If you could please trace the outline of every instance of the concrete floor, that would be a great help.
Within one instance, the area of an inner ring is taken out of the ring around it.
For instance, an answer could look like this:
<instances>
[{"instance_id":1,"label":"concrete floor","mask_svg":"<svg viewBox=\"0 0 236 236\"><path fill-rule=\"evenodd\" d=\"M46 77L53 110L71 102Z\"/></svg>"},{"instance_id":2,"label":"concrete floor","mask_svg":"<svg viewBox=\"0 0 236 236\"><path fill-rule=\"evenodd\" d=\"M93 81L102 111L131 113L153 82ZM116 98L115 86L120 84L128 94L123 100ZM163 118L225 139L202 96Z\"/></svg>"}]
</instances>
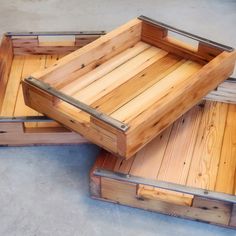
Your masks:
<instances>
[{"instance_id":1,"label":"concrete floor","mask_svg":"<svg viewBox=\"0 0 236 236\"><path fill-rule=\"evenodd\" d=\"M96 201L89 198L88 185L88 173L99 150L96 146L83 144L79 146L41 147L0 148L0 236L22 235L26 236L55 235L59 236L88 235L186 235L225 235L230 236L236 235L235 231L205 224L171 217L122 206ZM109 30L138 15L142 14L225 44L236 47L236 0L226 1L217 0L201 1L167 0L163 1L157 0L115 1L109 0L96 1L60 0L0 0L0 33L7 31L72 30Z\"/></svg>"}]
</instances>

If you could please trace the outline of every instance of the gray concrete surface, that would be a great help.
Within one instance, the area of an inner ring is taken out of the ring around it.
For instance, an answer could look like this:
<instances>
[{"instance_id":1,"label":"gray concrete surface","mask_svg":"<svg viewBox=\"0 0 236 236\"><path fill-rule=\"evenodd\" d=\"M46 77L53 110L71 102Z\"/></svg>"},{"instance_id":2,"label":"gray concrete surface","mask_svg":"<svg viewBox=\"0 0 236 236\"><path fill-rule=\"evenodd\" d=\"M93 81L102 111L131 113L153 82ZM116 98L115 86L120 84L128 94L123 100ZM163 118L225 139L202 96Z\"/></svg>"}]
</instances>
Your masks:
<instances>
[{"instance_id":1,"label":"gray concrete surface","mask_svg":"<svg viewBox=\"0 0 236 236\"><path fill-rule=\"evenodd\" d=\"M89 198L88 185L88 173L99 149L92 145L82 145L80 146L41 147L0 148L0 236L26 236L57 235L70 236L77 235L174 235L225 235L230 236L236 235L236 231L162 215L122 206L96 201ZM200 1L168 0L162 1L158 0L114 1L103 0L99 1L70 0L10 0L6 1L0 0L0 33L6 31L71 30L109 30L138 15L143 14L222 43L236 47L236 4L235 0L222 1L218 0Z\"/></svg>"},{"instance_id":2,"label":"gray concrete surface","mask_svg":"<svg viewBox=\"0 0 236 236\"><path fill-rule=\"evenodd\" d=\"M88 185L88 172L94 161L98 150L95 146L84 144L80 146L71 146L49 147L1 148L0 153L0 236L39 236L43 235L58 236L88 236L92 235L123 236L130 235L139 236L158 235L185 236L205 235L213 236L224 235L231 236L236 235L236 231L209 225L202 223L185 220L159 214L103 202L90 199Z\"/></svg>"}]
</instances>

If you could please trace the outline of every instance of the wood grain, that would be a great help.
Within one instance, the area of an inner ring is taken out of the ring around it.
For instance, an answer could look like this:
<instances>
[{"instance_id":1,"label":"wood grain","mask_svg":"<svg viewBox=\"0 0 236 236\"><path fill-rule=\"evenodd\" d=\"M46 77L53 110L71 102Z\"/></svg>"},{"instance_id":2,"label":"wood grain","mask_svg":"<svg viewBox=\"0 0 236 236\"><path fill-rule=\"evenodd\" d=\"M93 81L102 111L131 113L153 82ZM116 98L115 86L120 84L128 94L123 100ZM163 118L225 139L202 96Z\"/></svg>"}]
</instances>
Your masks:
<instances>
[{"instance_id":1,"label":"wood grain","mask_svg":"<svg viewBox=\"0 0 236 236\"><path fill-rule=\"evenodd\" d=\"M187 186L198 187L205 189L214 190L215 186L218 169L221 153L221 149L224 136L224 132L227 116L228 105L226 104L214 102L206 102L203 115L200 124L198 131L197 138L188 177Z\"/></svg>"},{"instance_id":2,"label":"wood grain","mask_svg":"<svg viewBox=\"0 0 236 236\"><path fill-rule=\"evenodd\" d=\"M235 178L236 178L235 174L236 168L236 106L234 105L229 105L224 134L222 146L221 151L221 155L219 164L219 168L216 181L215 190L216 191L232 194L236 194L235 193L234 191L236 182Z\"/></svg>"},{"instance_id":3,"label":"wood grain","mask_svg":"<svg viewBox=\"0 0 236 236\"><path fill-rule=\"evenodd\" d=\"M3 36L2 39L0 46L0 109L1 111L2 102L4 97L7 84L8 78L10 71L13 58L12 43L9 37Z\"/></svg>"}]
</instances>

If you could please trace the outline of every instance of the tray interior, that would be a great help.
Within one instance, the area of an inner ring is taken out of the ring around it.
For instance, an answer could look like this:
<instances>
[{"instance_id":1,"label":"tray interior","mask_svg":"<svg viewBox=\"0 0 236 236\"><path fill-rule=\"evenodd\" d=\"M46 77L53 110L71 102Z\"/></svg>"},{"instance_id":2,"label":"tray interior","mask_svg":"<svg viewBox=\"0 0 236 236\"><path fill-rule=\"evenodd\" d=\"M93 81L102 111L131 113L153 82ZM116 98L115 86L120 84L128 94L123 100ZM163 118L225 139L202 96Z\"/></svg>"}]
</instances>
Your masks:
<instances>
[{"instance_id":1,"label":"tray interior","mask_svg":"<svg viewBox=\"0 0 236 236\"><path fill-rule=\"evenodd\" d=\"M92 70L80 76L76 76L71 79L59 80L52 78L45 79L45 83L49 83L65 94L69 95L90 106L122 122L129 124L130 126L141 113L145 114L146 110L158 100L166 96L177 84L185 81L195 73L200 70L203 65L198 62L178 56L144 42L140 41L109 59ZM63 102L56 104L62 109L70 110L71 113L76 112L77 109ZM78 117L80 114L73 113ZM84 118L86 116L83 112Z\"/></svg>"},{"instance_id":2,"label":"tray interior","mask_svg":"<svg viewBox=\"0 0 236 236\"><path fill-rule=\"evenodd\" d=\"M95 167L114 171L150 179L155 179L213 191L236 195L236 183L235 179L236 175L236 125L235 121L236 113L236 105L209 101L205 101L196 106L181 117L172 125L152 141L143 148L133 157L128 160L116 157L110 153L106 153L98 157ZM145 186L139 186L138 192L143 196L170 201L183 205L191 205L193 196Z\"/></svg>"},{"instance_id":3,"label":"tray interior","mask_svg":"<svg viewBox=\"0 0 236 236\"><path fill-rule=\"evenodd\" d=\"M0 47L0 56L3 62L3 68L1 68L0 82L0 94L1 98L0 105L0 117L19 117L40 116L43 115L25 105L23 95L21 81L36 71L42 70L56 63L59 59L72 52L82 47L98 38L101 34L105 33L102 31L84 32L30 32L8 33L4 35ZM64 131L67 129L60 127L62 126L55 122L34 122L24 122L24 127L29 131L34 129L32 128L37 128L37 131L49 131L52 126L54 131Z\"/></svg>"},{"instance_id":4,"label":"tray interior","mask_svg":"<svg viewBox=\"0 0 236 236\"><path fill-rule=\"evenodd\" d=\"M13 58L12 64L6 88L5 94L0 112L1 116L13 117L24 116L37 116L41 114L25 105L23 95L21 81L35 71L44 69L53 64L60 58L64 55L15 55ZM28 122L30 123L25 122L24 126L30 128L37 127L59 127L60 125L55 122Z\"/></svg>"}]
</instances>

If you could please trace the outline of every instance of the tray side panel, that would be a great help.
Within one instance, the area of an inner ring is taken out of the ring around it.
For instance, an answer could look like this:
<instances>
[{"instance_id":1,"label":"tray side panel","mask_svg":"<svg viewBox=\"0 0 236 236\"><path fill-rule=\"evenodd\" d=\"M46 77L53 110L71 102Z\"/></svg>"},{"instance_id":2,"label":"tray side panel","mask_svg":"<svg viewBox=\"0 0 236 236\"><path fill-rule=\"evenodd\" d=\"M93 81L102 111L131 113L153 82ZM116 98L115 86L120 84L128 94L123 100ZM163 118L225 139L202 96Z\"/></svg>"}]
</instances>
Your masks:
<instances>
[{"instance_id":1,"label":"tray side panel","mask_svg":"<svg viewBox=\"0 0 236 236\"><path fill-rule=\"evenodd\" d=\"M37 36L39 35L31 36L12 36L12 40L14 55L42 55L63 54L67 54L72 52L92 42L98 38L101 36L97 34L85 35L74 35L70 40L68 39L65 41L61 41L60 37L61 38L66 36L60 35L52 36L47 36L46 32L44 36ZM48 41L43 40L43 42L39 41L44 38L48 38Z\"/></svg>"},{"instance_id":2,"label":"tray side panel","mask_svg":"<svg viewBox=\"0 0 236 236\"><path fill-rule=\"evenodd\" d=\"M68 55L59 61L56 65L45 70L44 71L32 74L32 76L36 78L45 79L49 83L57 78L67 76L76 71L76 75L77 74L85 73L82 71L88 71L96 67L100 63L105 61L112 56L113 56L139 41L141 36L141 21L137 20L133 20L100 38L88 45Z\"/></svg>"},{"instance_id":3,"label":"tray side panel","mask_svg":"<svg viewBox=\"0 0 236 236\"><path fill-rule=\"evenodd\" d=\"M13 54L12 43L10 38L6 36L3 36L2 41L0 47L0 111L1 109L2 103L4 96L8 79L8 78L10 71L13 58Z\"/></svg>"},{"instance_id":4,"label":"tray side panel","mask_svg":"<svg viewBox=\"0 0 236 236\"><path fill-rule=\"evenodd\" d=\"M19 123L0 123L0 146L11 146L40 145L69 144L73 144L84 143L89 142L78 134L65 129L64 130L60 129L62 127L55 127L40 129L41 128L36 128L30 132L29 130L26 130L23 123L17 122Z\"/></svg>"},{"instance_id":5,"label":"tray side panel","mask_svg":"<svg viewBox=\"0 0 236 236\"><path fill-rule=\"evenodd\" d=\"M110 150L111 152L116 153L117 151L117 138L115 134L107 132L106 130L102 129L96 130L98 129L90 129L88 124L86 120L80 119L79 117L75 118L71 117L69 113L64 112L60 109L57 109L54 105L54 97L38 89L33 86L23 82L22 84L24 92L24 97L26 105L30 106L31 108L36 109L40 112L50 117L54 117L57 121L61 123L66 127L70 127L71 129L76 131L96 144L102 146L106 145L106 149Z\"/></svg>"},{"instance_id":6,"label":"tray side panel","mask_svg":"<svg viewBox=\"0 0 236 236\"><path fill-rule=\"evenodd\" d=\"M224 52L210 62L206 65L189 79L187 84L183 83L175 87L176 94L170 93L162 99L158 101L130 122L131 127L128 131L127 136L127 140L128 140L126 157L130 157L168 126L181 115L194 105L205 95L216 86L230 75L233 71L235 63L236 52L230 53ZM176 99L172 99L174 95Z\"/></svg>"},{"instance_id":7,"label":"tray side panel","mask_svg":"<svg viewBox=\"0 0 236 236\"><path fill-rule=\"evenodd\" d=\"M224 226L228 226L229 221L231 213L231 205L219 202L211 202L211 205L208 204L208 208L203 207L204 204L196 204L191 207L187 206L182 206L173 204L158 200L146 199L137 197L137 187L135 184L131 184L102 177L101 180L101 198L105 200L111 201L116 203L130 206L140 208L145 210L154 211L173 216L176 216L204 222L208 223L217 224Z\"/></svg>"}]
</instances>

